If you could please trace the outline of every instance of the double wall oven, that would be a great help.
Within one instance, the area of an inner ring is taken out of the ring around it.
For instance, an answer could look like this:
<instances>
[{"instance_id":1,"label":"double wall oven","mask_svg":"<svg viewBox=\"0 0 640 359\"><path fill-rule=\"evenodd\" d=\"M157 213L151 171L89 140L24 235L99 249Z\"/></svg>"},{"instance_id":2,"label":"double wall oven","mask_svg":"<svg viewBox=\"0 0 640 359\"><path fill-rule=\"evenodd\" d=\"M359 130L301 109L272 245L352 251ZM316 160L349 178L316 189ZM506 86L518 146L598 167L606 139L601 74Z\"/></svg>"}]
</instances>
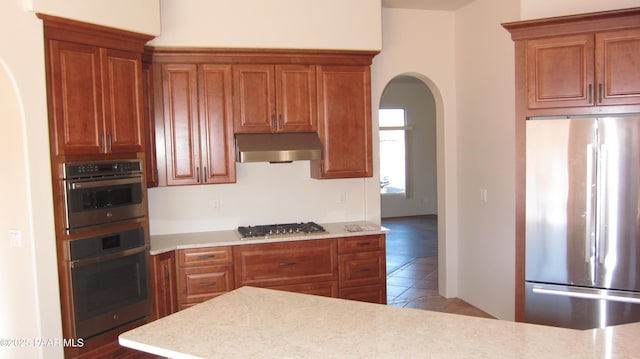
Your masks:
<instances>
[{"instance_id":1,"label":"double wall oven","mask_svg":"<svg viewBox=\"0 0 640 359\"><path fill-rule=\"evenodd\" d=\"M149 244L145 218L147 214L143 168L141 159L98 161L78 163L64 163L62 170L64 193L66 230L72 239L67 240L64 247L71 300L72 324L75 337L88 339L133 323L145 321L149 317L151 304L149 272Z\"/></svg>"}]
</instances>

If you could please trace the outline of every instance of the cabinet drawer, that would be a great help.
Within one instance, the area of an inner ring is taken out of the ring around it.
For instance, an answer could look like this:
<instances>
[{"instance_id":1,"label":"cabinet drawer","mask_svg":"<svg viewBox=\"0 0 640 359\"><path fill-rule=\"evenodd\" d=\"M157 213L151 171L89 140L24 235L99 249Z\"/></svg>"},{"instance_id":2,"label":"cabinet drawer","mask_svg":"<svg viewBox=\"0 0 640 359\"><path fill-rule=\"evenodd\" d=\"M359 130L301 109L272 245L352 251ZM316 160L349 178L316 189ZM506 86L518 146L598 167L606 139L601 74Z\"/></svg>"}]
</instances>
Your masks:
<instances>
[{"instance_id":1,"label":"cabinet drawer","mask_svg":"<svg viewBox=\"0 0 640 359\"><path fill-rule=\"evenodd\" d=\"M228 246L226 247L213 247L178 250L178 265L187 267L212 265L230 263L232 262L232 248Z\"/></svg>"},{"instance_id":2,"label":"cabinet drawer","mask_svg":"<svg viewBox=\"0 0 640 359\"><path fill-rule=\"evenodd\" d=\"M269 287L273 289L294 292L306 294L316 295L330 297L338 297L338 288L337 281L329 281L327 282L307 283L301 284L297 284L281 286Z\"/></svg>"},{"instance_id":3,"label":"cabinet drawer","mask_svg":"<svg viewBox=\"0 0 640 359\"><path fill-rule=\"evenodd\" d=\"M180 300L180 304L189 303L200 302L224 293L233 289L233 273L232 266L228 265L221 265L217 266L211 266L188 268L181 268L179 272Z\"/></svg>"},{"instance_id":4,"label":"cabinet drawer","mask_svg":"<svg viewBox=\"0 0 640 359\"><path fill-rule=\"evenodd\" d=\"M371 285L367 286L348 288L344 288L340 289L340 298L374 303L385 304L387 303L386 294L386 285Z\"/></svg>"},{"instance_id":5,"label":"cabinet drawer","mask_svg":"<svg viewBox=\"0 0 640 359\"><path fill-rule=\"evenodd\" d=\"M361 236L347 237L339 238L338 243L338 251L340 254L347 253L357 253L367 251L385 250L385 235L369 235L367 236Z\"/></svg>"},{"instance_id":6,"label":"cabinet drawer","mask_svg":"<svg viewBox=\"0 0 640 359\"><path fill-rule=\"evenodd\" d=\"M234 248L235 278L237 287L248 285L267 287L290 284L337 280L337 247L335 239L327 239L323 240L298 241L238 246Z\"/></svg>"},{"instance_id":7,"label":"cabinet drawer","mask_svg":"<svg viewBox=\"0 0 640 359\"><path fill-rule=\"evenodd\" d=\"M339 278L340 287L342 288L374 284L384 283L386 276L386 269L385 256L384 252L379 251L375 252L368 252L340 255L339 258L340 263Z\"/></svg>"}]
</instances>

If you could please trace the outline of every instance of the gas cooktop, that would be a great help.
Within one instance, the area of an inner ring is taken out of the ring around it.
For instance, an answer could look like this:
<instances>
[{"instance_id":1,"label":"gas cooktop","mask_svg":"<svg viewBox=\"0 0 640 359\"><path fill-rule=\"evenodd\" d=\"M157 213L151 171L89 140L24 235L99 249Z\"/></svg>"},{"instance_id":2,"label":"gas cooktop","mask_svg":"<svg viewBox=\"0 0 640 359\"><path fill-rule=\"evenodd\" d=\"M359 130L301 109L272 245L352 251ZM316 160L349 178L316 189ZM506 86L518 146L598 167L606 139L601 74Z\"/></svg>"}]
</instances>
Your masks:
<instances>
[{"instance_id":1,"label":"gas cooktop","mask_svg":"<svg viewBox=\"0 0 640 359\"><path fill-rule=\"evenodd\" d=\"M238 227L238 231L242 239L251 238L258 238L262 237L266 238L283 237L299 236L313 234L319 234L328 233L323 227L313 222L308 222L304 223L299 223L275 224L269 225L247 226Z\"/></svg>"}]
</instances>

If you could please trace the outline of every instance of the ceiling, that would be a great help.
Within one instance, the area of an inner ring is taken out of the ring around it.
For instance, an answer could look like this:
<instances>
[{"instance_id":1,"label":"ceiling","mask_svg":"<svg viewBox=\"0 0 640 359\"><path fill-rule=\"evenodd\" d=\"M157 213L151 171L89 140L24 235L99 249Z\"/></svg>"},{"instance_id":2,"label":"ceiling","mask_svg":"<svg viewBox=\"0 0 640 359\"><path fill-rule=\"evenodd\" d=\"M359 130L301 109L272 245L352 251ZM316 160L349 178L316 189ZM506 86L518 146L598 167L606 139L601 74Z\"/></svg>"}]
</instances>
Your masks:
<instances>
[{"instance_id":1,"label":"ceiling","mask_svg":"<svg viewBox=\"0 0 640 359\"><path fill-rule=\"evenodd\" d=\"M413 9L436 10L442 10L453 11L461 8L476 0L382 0L382 8L398 8Z\"/></svg>"}]
</instances>

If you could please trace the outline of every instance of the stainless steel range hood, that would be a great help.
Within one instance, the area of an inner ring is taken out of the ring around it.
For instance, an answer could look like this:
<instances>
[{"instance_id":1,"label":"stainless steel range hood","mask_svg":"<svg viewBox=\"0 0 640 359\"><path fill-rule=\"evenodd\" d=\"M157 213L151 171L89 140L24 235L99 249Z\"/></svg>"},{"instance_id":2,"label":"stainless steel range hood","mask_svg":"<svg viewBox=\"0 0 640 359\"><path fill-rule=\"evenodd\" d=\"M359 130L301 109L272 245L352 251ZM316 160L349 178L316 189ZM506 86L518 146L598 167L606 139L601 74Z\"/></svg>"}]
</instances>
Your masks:
<instances>
[{"instance_id":1,"label":"stainless steel range hood","mask_svg":"<svg viewBox=\"0 0 640 359\"><path fill-rule=\"evenodd\" d=\"M306 132L304 133L286 133L266 134L262 133L242 134L236 134L235 138L236 146L236 158L237 162L263 162L280 163L301 160L318 160L322 158L322 145L316 132Z\"/></svg>"}]
</instances>

